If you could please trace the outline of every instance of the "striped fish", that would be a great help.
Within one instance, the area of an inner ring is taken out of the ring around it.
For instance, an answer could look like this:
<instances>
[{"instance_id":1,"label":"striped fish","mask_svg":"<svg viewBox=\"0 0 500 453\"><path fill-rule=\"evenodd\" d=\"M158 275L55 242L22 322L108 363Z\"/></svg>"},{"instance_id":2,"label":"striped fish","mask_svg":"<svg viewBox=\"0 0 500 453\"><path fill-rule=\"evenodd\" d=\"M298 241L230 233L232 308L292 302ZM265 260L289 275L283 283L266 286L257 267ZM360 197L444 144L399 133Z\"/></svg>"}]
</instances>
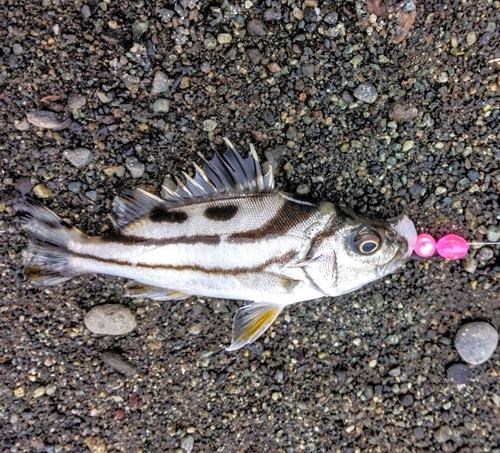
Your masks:
<instances>
[{"instance_id":1,"label":"striped fish","mask_svg":"<svg viewBox=\"0 0 500 453\"><path fill-rule=\"evenodd\" d=\"M186 182L177 181L176 191L163 187L161 198L139 189L125 191L116 201L112 217L115 233L102 237L90 237L68 224L37 201L26 199L16 205L23 226L31 238L25 257L25 268L30 279L41 285L55 285L77 276L87 274L105 274L131 279L125 286L128 295L164 301L185 298L193 295L251 301L238 310L234 318L232 340L228 350L235 350L254 341L268 328L287 305L327 296L336 296L348 293L399 268L411 255L417 234L412 222L405 216L386 221L360 215L326 201L307 200L275 189L272 168L264 175L253 145L248 157L244 160L226 138L227 150L223 157L217 154L210 161L206 160L203 169L195 165L196 175L192 178L185 174Z\"/></svg>"}]
</instances>

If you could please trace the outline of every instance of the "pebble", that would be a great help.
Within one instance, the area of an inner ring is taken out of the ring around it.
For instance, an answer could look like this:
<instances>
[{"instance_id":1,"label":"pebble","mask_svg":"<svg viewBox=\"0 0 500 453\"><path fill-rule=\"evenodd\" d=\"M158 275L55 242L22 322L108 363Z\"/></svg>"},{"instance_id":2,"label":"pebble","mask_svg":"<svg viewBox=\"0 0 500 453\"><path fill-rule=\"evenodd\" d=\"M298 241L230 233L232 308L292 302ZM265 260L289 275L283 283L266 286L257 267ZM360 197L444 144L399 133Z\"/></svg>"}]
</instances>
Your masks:
<instances>
[{"instance_id":1,"label":"pebble","mask_svg":"<svg viewBox=\"0 0 500 453\"><path fill-rule=\"evenodd\" d=\"M335 12L330 12L332 13L328 13L324 18L324 22L328 24L329 25L334 25L338 20L338 14Z\"/></svg>"},{"instance_id":2,"label":"pebble","mask_svg":"<svg viewBox=\"0 0 500 453\"><path fill-rule=\"evenodd\" d=\"M498 226L494 225L490 225L487 230L487 237L488 241L495 242L499 241L500 237L500 229Z\"/></svg>"},{"instance_id":3,"label":"pebble","mask_svg":"<svg viewBox=\"0 0 500 453\"><path fill-rule=\"evenodd\" d=\"M212 309L214 313L227 312L227 305L225 300L223 299L212 299L211 304Z\"/></svg>"},{"instance_id":4,"label":"pebble","mask_svg":"<svg viewBox=\"0 0 500 453\"><path fill-rule=\"evenodd\" d=\"M306 7L304 13L304 20L307 22L312 23L317 21L318 19L318 17L316 13L315 8L310 7Z\"/></svg>"},{"instance_id":5,"label":"pebble","mask_svg":"<svg viewBox=\"0 0 500 453\"><path fill-rule=\"evenodd\" d=\"M102 361L107 365L117 371L127 376L132 376L138 373L138 369L123 358L121 354L111 351L104 351L101 356Z\"/></svg>"},{"instance_id":6,"label":"pebble","mask_svg":"<svg viewBox=\"0 0 500 453\"><path fill-rule=\"evenodd\" d=\"M279 8L270 8L265 11L264 16L264 20L267 21L277 21L281 20L282 15L281 13L281 9Z\"/></svg>"},{"instance_id":7,"label":"pebble","mask_svg":"<svg viewBox=\"0 0 500 453\"><path fill-rule=\"evenodd\" d=\"M82 184L82 183L77 181L75 182L70 182L68 185L68 190L72 192L76 193L80 192Z\"/></svg>"},{"instance_id":8,"label":"pebble","mask_svg":"<svg viewBox=\"0 0 500 453\"><path fill-rule=\"evenodd\" d=\"M447 377L449 381L455 384L460 385L464 385L467 383L469 370L467 366L460 363L456 363L449 366L447 370Z\"/></svg>"},{"instance_id":9,"label":"pebble","mask_svg":"<svg viewBox=\"0 0 500 453\"><path fill-rule=\"evenodd\" d=\"M305 184L301 184L297 187L296 192L301 195L302 195L306 194L310 192L310 188Z\"/></svg>"},{"instance_id":10,"label":"pebble","mask_svg":"<svg viewBox=\"0 0 500 453\"><path fill-rule=\"evenodd\" d=\"M205 48L208 50L214 50L217 45L217 40L212 36L207 36L204 41L203 43Z\"/></svg>"},{"instance_id":11,"label":"pebble","mask_svg":"<svg viewBox=\"0 0 500 453\"><path fill-rule=\"evenodd\" d=\"M73 110L73 109L77 110L85 106L86 104L86 100L85 96L82 95L77 93L73 93L69 95L67 103L68 107Z\"/></svg>"},{"instance_id":12,"label":"pebble","mask_svg":"<svg viewBox=\"0 0 500 453\"><path fill-rule=\"evenodd\" d=\"M301 69L305 77L313 78L315 73L315 65L313 64L305 64L301 66Z\"/></svg>"},{"instance_id":13,"label":"pebble","mask_svg":"<svg viewBox=\"0 0 500 453\"><path fill-rule=\"evenodd\" d=\"M479 251L476 256L477 260L481 262L485 262L491 260L494 256L494 252L491 248L487 247L482 247Z\"/></svg>"},{"instance_id":14,"label":"pebble","mask_svg":"<svg viewBox=\"0 0 500 453\"><path fill-rule=\"evenodd\" d=\"M167 113L170 109L170 101L166 99L160 98L154 102L153 107L153 111L159 113Z\"/></svg>"},{"instance_id":15,"label":"pebble","mask_svg":"<svg viewBox=\"0 0 500 453\"><path fill-rule=\"evenodd\" d=\"M195 323L191 326L190 327L188 331L190 335L198 335L200 334L202 330L202 326L201 323L197 322L198 323Z\"/></svg>"},{"instance_id":16,"label":"pebble","mask_svg":"<svg viewBox=\"0 0 500 453\"><path fill-rule=\"evenodd\" d=\"M463 267L466 272L470 273L474 273L476 271L478 264L478 262L474 259L466 259Z\"/></svg>"},{"instance_id":17,"label":"pebble","mask_svg":"<svg viewBox=\"0 0 500 453\"><path fill-rule=\"evenodd\" d=\"M275 62L270 62L267 66L268 70L272 73L277 73L281 71L281 67Z\"/></svg>"},{"instance_id":18,"label":"pebble","mask_svg":"<svg viewBox=\"0 0 500 453\"><path fill-rule=\"evenodd\" d=\"M147 31L148 27L148 21L137 20L133 23L132 28L132 35L134 42L137 42L143 34Z\"/></svg>"},{"instance_id":19,"label":"pebble","mask_svg":"<svg viewBox=\"0 0 500 453\"><path fill-rule=\"evenodd\" d=\"M216 129L217 125L217 122L211 119L210 119L203 121L203 127L204 131L210 132Z\"/></svg>"},{"instance_id":20,"label":"pebble","mask_svg":"<svg viewBox=\"0 0 500 453\"><path fill-rule=\"evenodd\" d=\"M435 190L435 195L438 196L443 194L447 192L447 190L446 188L442 186L438 186Z\"/></svg>"},{"instance_id":21,"label":"pebble","mask_svg":"<svg viewBox=\"0 0 500 453\"><path fill-rule=\"evenodd\" d=\"M418 109L408 104L398 103L393 104L389 113L389 118L394 121L399 122L406 122L410 121L414 119L418 116Z\"/></svg>"},{"instance_id":22,"label":"pebble","mask_svg":"<svg viewBox=\"0 0 500 453\"><path fill-rule=\"evenodd\" d=\"M469 364L476 365L486 362L493 355L498 343L498 334L494 327L485 322L473 322L463 325L458 331L455 337L455 346L462 359Z\"/></svg>"},{"instance_id":23,"label":"pebble","mask_svg":"<svg viewBox=\"0 0 500 453\"><path fill-rule=\"evenodd\" d=\"M255 48L251 48L246 50L246 53L251 62L255 65L258 65L260 62L262 58L261 52L257 49Z\"/></svg>"},{"instance_id":24,"label":"pebble","mask_svg":"<svg viewBox=\"0 0 500 453\"><path fill-rule=\"evenodd\" d=\"M192 435L188 435L181 440L181 445L184 451L185 450L187 453L191 453L192 449L193 451L194 443L194 438Z\"/></svg>"},{"instance_id":25,"label":"pebble","mask_svg":"<svg viewBox=\"0 0 500 453\"><path fill-rule=\"evenodd\" d=\"M370 104L375 102L378 98L378 94L375 88L372 84L368 83L362 83L354 90L353 94L355 98L362 101Z\"/></svg>"},{"instance_id":26,"label":"pebble","mask_svg":"<svg viewBox=\"0 0 500 453\"><path fill-rule=\"evenodd\" d=\"M91 15L91 11L89 6L86 4L84 4L81 10L81 14L84 20L85 21L89 19Z\"/></svg>"},{"instance_id":27,"label":"pebble","mask_svg":"<svg viewBox=\"0 0 500 453\"><path fill-rule=\"evenodd\" d=\"M451 428L447 425L443 425L438 429L434 432L434 437L438 443L444 443L451 439L453 433L452 432Z\"/></svg>"},{"instance_id":28,"label":"pebble","mask_svg":"<svg viewBox=\"0 0 500 453\"><path fill-rule=\"evenodd\" d=\"M27 121L31 124L37 127L48 129L57 130L62 130L68 128L71 124L71 118L64 119L62 115L54 112L42 110L35 110L37 111L32 111L26 114Z\"/></svg>"},{"instance_id":29,"label":"pebble","mask_svg":"<svg viewBox=\"0 0 500 453\"><path fill-rule=\"evenodd\" d=\"M13 51L14 55L18 56L22 54L23 52L23 48L20 44L16 43L13 46Z\"/></svg>"},{"instance_id":30,"label":"pebble","mask_svg":"<svg viewBox=\"0 0 500 453\"><path fill-rule=\"evenodd\" d=\"M97 191L93 190L85 193L85 196L92 201L97 201L98 197Z\"/></svg>"},{"instance_id":31,"label":"pebble","mask_svg":"<svg viewBox=\"0 0 500 453\"><path fill-rule=\"evenodd\" d=\"M221 33L217 35L217 42L220 44L227 44L231 43L233 38L231 34L227 33Z\"/></svg>"},{"instance_id":32,"label":"pebble","mask_svg":"<svg viewBox=\"0 0 500 453\"><path fill-rule=\"evenodd\" d=\"M26 118L25 118L21 121L16 121L14 124L17 130L24 131L29 129L30 127L30 125Z\"/></svg>"},{"instance_id":33,"label":"pebble","mask_svg":"<svg viewBox=\"0 0 500 453\"><path fill-rule=\"evenodd\" d=\"M34 398L38 398L46 394L46 387L44 386L39 386L34 390L33 395Z\"/></svg>"},{"instance_id":34,"label":"pebble","mask_svg":"<svg viewBox=\"0 0 500 453\"><path fill-rule=\"evenodd\" d=\"M248 34L253 37L262 37L266 35L268 30L263 21L262 21L258 19L253 19L248 23L247 28Z\"/></svg>"},{"instance_id":35,"label":"pebble","mask_svg":"<svg viewBox=\"0 0 500 453\"><path fill-rule=\"evenodd\" d=\"M56 385L52 383L47 385L46 384L45 391L46 395L50 396L54 395L57 389L57 385Z\"/></svg>"},{"instance_id":36,"label":"pebble","mask_svg":"<svg viewBox=\"0 0 500 453\"><path fill-rule=\"evenodd\" d=\"M135 314L126 306L118 304L103 304L93 308L85 315L84 322L87 329L96 334L111 335L120 335L128 333L134 330L137 324Z\"/></svg>"},{"instance_id":37,"label":"pebble","mask_svg":"<svg viewBox=\"0 0 500 453\"><path fill-rule=\"evenodd\" d=\"M78 148L74 150L65 150L62 155L68 160L76 167L80 169L85 167L92 162L93 158L93 154L89 149L85 148Z\"/></svg>"},{"instance_id":38,"label":"pebble","mask_svg":"<svg viewBox=\"0 0 500 453\"><path fill-rule=\"evenodd\" d=\"M108 453L108 449L106 444L104 440L100 437L96 436L87 436L85 439L85 443L91 453Z\"/></svg>"},{"instance_id":39,"label":"pebble","mask_svg":"<svg viewBox=\"0 0 500 453\"><path fill-rule=\"evenodd\" d=\"M477 40L477 37L474 31L470 31L472 32L467 33L466 37L466 41L468 46L471 46L475 44Z\"/></svg>"},{"instance_id":40,"label":"pebble","mask_svg":"<svg viewBox=\"0 0 500 453\"><path fill-rule=\"evenodd\" d=\"M127 157L126 162L125 160L125 165L128 170L133 178L138 178L142 177L145 171L145 166L143 163L139 162L137 158L135 157Z\"/></svg>"},{"instance_id":41,"label":"pebble","mask_svg":"<svg viewBox=\"0 0 500 453\"><path fill-rule=\"evenodd\" d=\"M414 141L412 140L407 140L403 143L402 148L403 153L408 151L414 147Z\"/></svg>"},{"instance_id":42,"label":"pebble","mask_svg":"<svg viewBox=\"0 0 500 453\"><path fill-rule=\"evenodd\" d=\"M168 90L169 82L169 80L166 74L161 71L157 71L154 76L153 79L151 94L154 95L162 93Z\"/></svg>"},{"instance_id":43,"label":"pebble","mask_svg":"<svg viewBox=\"0 0 500 453\"><path fill-rule=\"evenodd\" d=\"M33 189L34 195L38 198L43 198L41 199L49 198L52 194L50 189L44 185L42 184L37 184Z\"/></svg>"}]
</instances>

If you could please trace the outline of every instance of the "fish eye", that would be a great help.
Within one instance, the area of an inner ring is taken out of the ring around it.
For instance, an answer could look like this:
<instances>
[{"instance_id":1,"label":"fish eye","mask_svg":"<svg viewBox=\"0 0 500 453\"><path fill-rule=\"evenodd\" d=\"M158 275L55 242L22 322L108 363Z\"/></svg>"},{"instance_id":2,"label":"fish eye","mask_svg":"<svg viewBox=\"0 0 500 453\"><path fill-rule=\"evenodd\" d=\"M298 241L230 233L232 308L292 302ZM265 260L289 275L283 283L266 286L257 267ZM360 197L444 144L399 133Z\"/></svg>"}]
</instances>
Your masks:
<instances>
[{"instance_id":1,"label":"fish eye","mask_svg":"<svg viewBox=\"0 0 500 453\"><path fill-rule=\"evenodd\" d=\"M366 234L355 239L354 244L355 251L363 255L367 255L371 254L375 252L379 249L382 242L380 237L375 234Z\"/></svg>"}]
</instances>

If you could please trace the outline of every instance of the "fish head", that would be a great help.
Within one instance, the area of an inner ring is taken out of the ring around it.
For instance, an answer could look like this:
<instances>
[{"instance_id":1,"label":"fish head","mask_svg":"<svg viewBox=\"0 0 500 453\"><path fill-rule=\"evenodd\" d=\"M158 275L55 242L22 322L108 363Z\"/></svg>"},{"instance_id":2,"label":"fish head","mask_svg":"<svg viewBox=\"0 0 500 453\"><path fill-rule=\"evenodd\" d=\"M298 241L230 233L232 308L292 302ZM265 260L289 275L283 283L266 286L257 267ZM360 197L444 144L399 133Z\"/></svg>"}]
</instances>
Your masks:
<instances>
[{"instance_id":1,"label":"fish head","mask_svg":"<svg viewBox=\"0 0 500 453\"><path fill-rule=\"evenodd\" d=\"M403 215L386 221L358 214L347 208L336 208L337 215L333 216L330 231L319 237L313 249L313 257L305 269L311 279L327 294L333 296L349 293L373 281L383 277L395 271L403 265L411 255L415 246L417 235L413 222L407 217Z\"/></svg>"}]
</instances>

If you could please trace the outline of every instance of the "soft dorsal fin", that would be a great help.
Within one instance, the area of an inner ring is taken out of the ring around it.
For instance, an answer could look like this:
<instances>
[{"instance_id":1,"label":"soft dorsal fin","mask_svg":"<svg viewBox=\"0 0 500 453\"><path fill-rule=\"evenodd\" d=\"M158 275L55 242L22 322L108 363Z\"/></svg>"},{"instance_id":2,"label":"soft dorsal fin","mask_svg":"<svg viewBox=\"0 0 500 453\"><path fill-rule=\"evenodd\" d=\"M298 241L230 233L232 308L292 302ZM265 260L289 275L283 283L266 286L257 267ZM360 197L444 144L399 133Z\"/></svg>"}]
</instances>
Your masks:
<instances>
[{"instance_id":1,"label":"soft dorsal fin","mask_svg":"<svg viewBox=\"0 0 500 453\"><path fill-rule=\"evenodd\" d=\"M223 138L228 148L222 157L217 152L211 160L207 160L202 154L198 153L205 163L202 169L195 164L196 176L192 178L184 174L187 182L183 183L177 178L177 187L175 191L163 186L162 195L165 200L175 202L229 191L274 189L274 178L271 166L266 175L262 175L260 163L254 147L250 144L250 154L244 160L228 138Z\"/></svg>"},{"instance_id":2,"label":"soft dorsal fin","mask_svg":"<svg viewBox=\"0 0 500 453\"><path fill-rule=\"evenodd\" d=\"M115 203L111 218L112 223L116 230L119 230L134 221L147 215L155 208L161 206L165 206L167 203L160 198L152 194L141 189L125 189L121 192L120 196L115 199Z\"/></svg>"}]
</instances>

